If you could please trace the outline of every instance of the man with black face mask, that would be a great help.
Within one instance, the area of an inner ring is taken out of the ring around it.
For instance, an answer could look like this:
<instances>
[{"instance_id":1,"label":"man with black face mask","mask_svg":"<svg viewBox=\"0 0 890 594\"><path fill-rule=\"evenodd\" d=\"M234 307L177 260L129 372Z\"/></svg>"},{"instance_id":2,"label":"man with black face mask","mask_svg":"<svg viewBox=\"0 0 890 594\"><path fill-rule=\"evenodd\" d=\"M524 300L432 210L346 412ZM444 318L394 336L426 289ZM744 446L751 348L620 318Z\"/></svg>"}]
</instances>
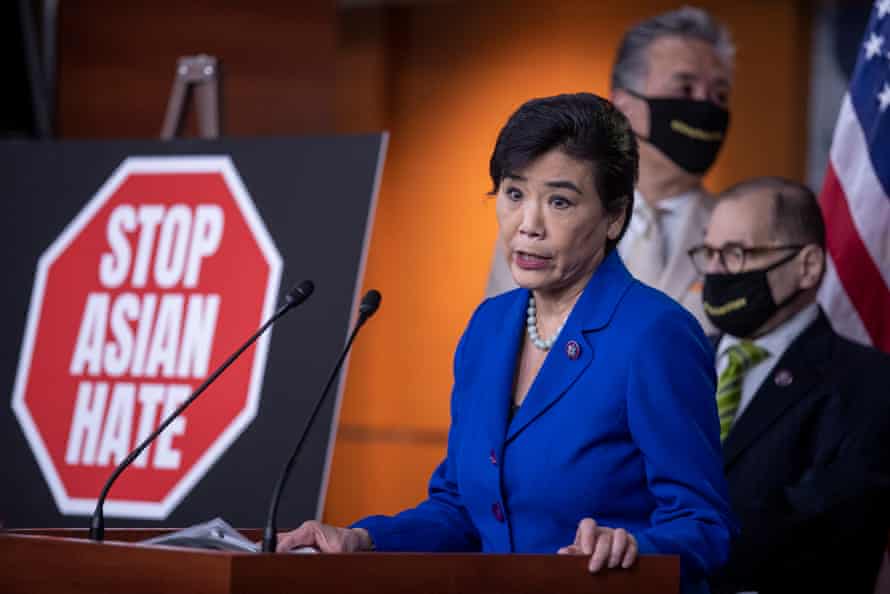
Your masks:
<instances>
[{"instance_id":1,"label":"man with black face mask","mask_svg":"<svg viewBox=\"0 0 890 594\"><path fill-rule=\"evenodd\" d=\"M728 103L731 87L734 49L727 30L704 11L688 6L644 21L626 33L619 48L612 76L612 101L628 118L640 142L640 174L630 226L618 249L630 271L641 281L665 292L693 313L708 333L713 331L701 308L701 278L689 261L686 251L699 241L713 207L713 198L702 188L702 177L712 166L724 141L729 123Z\"/></svg>"},{"instance_id":2,"label":"man with black face mask","mask_svg":"<svg viewBox=\"0 0 890 594\"><path fill-rule=\"evenodd\" d=\"M704 276L703 309L721 334L717 346L717 403L731 503L741 525L741 535L734 544L727 566L711 581L715 592L852 592L872 593L890 523L890 450L885 437L890 431L890 356L847 340L835 333L815 300L825 267L825 230L817 200L809 188L782 178L756 178L731 187L719 198L702 244L688 250L692 262Z\"/></svg>"},{"instance_id":3,"label":"man with black face mask","mask_svg":"<svg viewBox=\"0 0 890 594\"><path fill-rule=\"evenodd\" d=\"M630 272L640 280L666 293L686 307L709 332L713 331L701 308L701 279L685 254L689 248L699 241L713 206L713 198L702 188L702 177L712 165L723 143L729 122L728 102L731 86L734 50L727 30L703 10L686 7L647 19L627 31L620 43L612 73L612 101L628 118L639 140L639 178L632 217L627 232L618 249ZM487 292L490 296L515 287L498 245Z\"/></svg>"}]
</instances>

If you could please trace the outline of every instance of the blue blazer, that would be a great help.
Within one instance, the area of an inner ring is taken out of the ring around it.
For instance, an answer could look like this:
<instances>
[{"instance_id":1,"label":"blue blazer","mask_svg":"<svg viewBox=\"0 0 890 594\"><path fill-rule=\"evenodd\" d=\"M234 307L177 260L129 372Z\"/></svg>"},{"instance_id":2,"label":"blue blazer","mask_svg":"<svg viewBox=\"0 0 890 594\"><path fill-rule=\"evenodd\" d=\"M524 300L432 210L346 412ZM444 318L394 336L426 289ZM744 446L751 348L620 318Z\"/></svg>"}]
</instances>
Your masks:
<instances>
[{"instance_id":1,"label":"blue blazer","mask_svg":"<svg viewBox=\"0 0 890 594\"><path fill-rule=\"evenodd\" d=\"M368 530L378 550L552 553L573 542L578 522L588 516L604 526L625 528L636 536L641 554L680 554L685 584L696 582L726 561L733 526L722 465L716 402L713 351L696 320L672 299L632 278L614 250L594 273L514 417L509 419L517 361L526 327L527 289L518 289L483 302L473 316L455 352L452 415L446 458L430 478L428 500L395 516L371 516L354 525ZM570 340L580 349L570 358Z\"/></svg>"}]
</instances>

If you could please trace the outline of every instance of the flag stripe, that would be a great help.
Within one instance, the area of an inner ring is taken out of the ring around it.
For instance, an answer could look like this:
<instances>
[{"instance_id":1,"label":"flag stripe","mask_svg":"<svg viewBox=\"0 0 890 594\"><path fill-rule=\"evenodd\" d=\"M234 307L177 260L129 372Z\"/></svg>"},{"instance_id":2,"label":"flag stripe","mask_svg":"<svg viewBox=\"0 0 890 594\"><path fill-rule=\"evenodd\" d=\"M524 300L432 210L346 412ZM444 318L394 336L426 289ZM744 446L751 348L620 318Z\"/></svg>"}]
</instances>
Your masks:
<instances>
[{"instance_id":1,"label":"flag stripe","mask_svg":"<svg viewBox=\"0 0 890 594\"><path fill-rule=\"evenodd\" d=\"M848 297L858 311L873 344L882 345L890 340L890 292L883 278L858 234L849 209L846 195L838 180L832 163L829 162L820 201L827 224L827 238L828 250L834 262L837 274ZM861 312L868 312L867 316L862 316Z\"/></svg>"},{"instance_id":2,"label":"flag stripe","mask_svg":"<svg viewBox=\"0 0 890 594\"><path fill-rule=\"evenodd\" d=\"M872 344L868 333L858 313L845 292L836 271L837 270L829 253L826 263L826 272L820 289L819 300L825 310L830 313L832 322L836 329L852 340L868 345Z\"/></svg>"},{"instance_id":3,"label":"flag stripe","mask_svg":"<svg viewBox=\"0 0 890 594\"><path fill-rule=\"evenodd\" d=\"M868 147L848 93L842 104L834 134L830 156L834 171L844 192L855 228L872 260L877 265L885 283L890 285L890 201L873 169ZM880 157L886 159L886 154Z\"/></svg>"}]
</instances>

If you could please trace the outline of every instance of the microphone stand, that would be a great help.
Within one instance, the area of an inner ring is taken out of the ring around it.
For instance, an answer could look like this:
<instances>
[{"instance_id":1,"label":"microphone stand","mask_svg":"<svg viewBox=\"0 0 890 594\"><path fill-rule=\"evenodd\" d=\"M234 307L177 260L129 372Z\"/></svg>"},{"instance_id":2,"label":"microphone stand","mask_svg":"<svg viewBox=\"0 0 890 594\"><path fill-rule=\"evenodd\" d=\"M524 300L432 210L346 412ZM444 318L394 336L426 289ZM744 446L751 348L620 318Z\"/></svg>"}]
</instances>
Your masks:
<instances>
[{"instance_id":1,"label":"microphone stand","mask_svg":"<svg viewBox=\"0 0 890 594\"><path fill-rule=\"evenodd\" d=\"M312 293L314 289L314 284L307 280L288 292L283 305L237 350L231 355L181 404L146 438L116 467L105 483L98 499L90 522L89 537L93 541L101 542L104 538L104 518L103 509L105 500L111 487L119 476L161 433L172 422L199 396L215 381L220 374L224 371L276 321L289 311L307 299Z\"/></svg>"},{"instance_id":2,"label":"microphone stand","mask_svg":"<svg viewBox=\"0 0 890 594\"><path fill-rule=\"evenodd\" d=\"M375 290L371 290L364 297L359 309L360 313L357 321L339 358L336 363L320 396L316 401L314 407L303 428L298 441L290 457L282 470L274 489L263 534L262 552L275 552L277 545L277 513L283 490L298 456L308 435L309 430L320 409L326 395L334 382L358 332L364 324L376 311L379 306L381 298L380 293Z\"/></svg>"}]
</instances>

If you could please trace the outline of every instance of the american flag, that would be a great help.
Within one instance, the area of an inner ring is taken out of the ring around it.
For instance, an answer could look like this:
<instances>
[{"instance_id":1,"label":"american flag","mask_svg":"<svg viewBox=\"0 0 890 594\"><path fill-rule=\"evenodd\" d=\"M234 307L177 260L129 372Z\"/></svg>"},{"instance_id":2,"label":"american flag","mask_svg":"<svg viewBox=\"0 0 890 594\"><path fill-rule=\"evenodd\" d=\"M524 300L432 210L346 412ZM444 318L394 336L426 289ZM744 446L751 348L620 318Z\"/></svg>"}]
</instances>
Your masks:
<instances>
[{"instance_id":1,"label":"american flag","mask_svg":"<svg viewBox=\"0 0 890 594\"><path fill-rule=\"evenodd\" d=\"M827 273L820 294L820 301L839 332L851 338L890 352L890 0L877 0L872 10L849 89L844 97L835 129L820 202L826 220L829 261Z\"/></svg>"}]
</instances>

